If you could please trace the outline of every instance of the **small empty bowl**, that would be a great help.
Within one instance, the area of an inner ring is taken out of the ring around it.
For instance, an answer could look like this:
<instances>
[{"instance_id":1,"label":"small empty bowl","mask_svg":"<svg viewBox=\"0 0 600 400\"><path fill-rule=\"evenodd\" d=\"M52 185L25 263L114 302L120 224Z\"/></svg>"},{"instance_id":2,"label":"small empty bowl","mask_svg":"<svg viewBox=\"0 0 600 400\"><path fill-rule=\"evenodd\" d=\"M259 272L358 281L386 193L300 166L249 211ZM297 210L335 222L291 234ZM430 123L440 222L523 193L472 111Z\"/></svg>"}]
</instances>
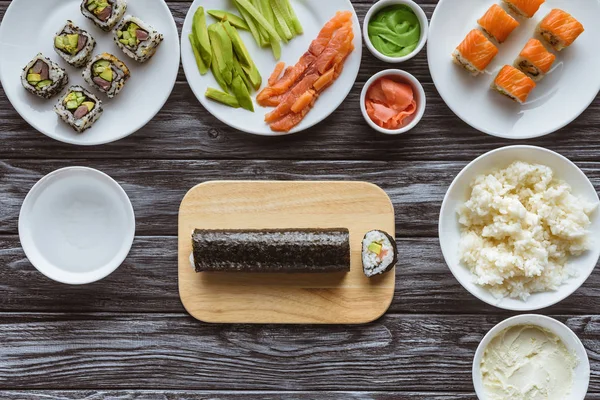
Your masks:
<instances>
[{"instance_id":1,"label":"small empty bowl","mask_svg":"<svg viewBox=\"0 0 600 400\"><path fill-rule=\"evenodd\" d=\"M409 73L402 70L394 69L387 69L376 74L367 81L362 90L360 100L361 111L367 123L375 130L382 133L390 135L402 134L412 129L419 123L423 116L426 108L426 96L422 85L414 76ZM398 129L392 130L384 128L376 124L367 113L366 104L366 99L367 93L371 85L379 79L385 77L396 81L410 84L413 89L414 97L417 107L416 112L407 118L406 124Z\"/></svg>"},{"instance_id":2,"label":"small empty bowl","mask_svg":"<svg viewBox=\"0 0 600 400\"><path fill-rule=\"evenodd\" d=\"M555 319L540 315L528 314L513 317L502 321L488 332L480 343L476 351L472 368L472 377L476 393L479 399L487 399L483 382L481 370L481 364L486 348L494 338L505 330L513 326L524 325L536 326L549 331L561 339L564 344L571 353L576 355L579 364L575 367L574 374L573 385L570 393L568 397L561 400L583 400L586 396L590 379L590 367L588 355L581 341L573 331L565 325Z\"/></svg>"},{"instance_id":3,"label":"small empty bowl","mask_svg":"<svg viewBox=\"0 0 600 400\"><path fill-rule=\"evenodd\" d=\"M69 167L52 172L35 184L26 197L21 208L19 219L19 235L21 243L27 257L37 270L46 276L61 283L77 285L90 283L105 278L119 267L129 253L134 239L135 229L135 220L133 208L127 195L118 183L102 172L84 167Z\"/></svg>"},{"instance_id":4,"label":"small empty bowl","mask_svg":"<svg viewBox=\"0 0 600 400\"><path fill-rule=\"evenodd\" d=\"M427 41L429 26L428 20L426 15L422 8L412 0L380 0L373 5L366 14L363 24L363 36L368 49L373 55L384 62L393 63L400 63L411 59L421 51ZM400 57L391 57L383 54L378 50L374 46L370 39L368 29L369 23L376 14L383 9L395 5L405 5L411 8L419 20L420 26L420 38L417 46L410 54Z\"/></svg>"}]
</instances>

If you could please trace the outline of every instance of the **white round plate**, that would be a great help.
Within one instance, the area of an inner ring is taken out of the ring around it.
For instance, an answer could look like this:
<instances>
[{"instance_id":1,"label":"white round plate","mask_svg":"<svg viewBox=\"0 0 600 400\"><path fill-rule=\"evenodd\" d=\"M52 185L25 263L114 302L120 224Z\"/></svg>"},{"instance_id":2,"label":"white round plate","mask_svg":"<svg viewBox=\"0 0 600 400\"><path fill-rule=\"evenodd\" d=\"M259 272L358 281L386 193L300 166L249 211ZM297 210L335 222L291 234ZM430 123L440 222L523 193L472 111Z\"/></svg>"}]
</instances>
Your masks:
<instances>
[{"instance_id":1,"label":"white round plate","mask_svg":"<svg viewBox=\"0 0 600 400\"><path fill-rule=\"evenodd\" d=\"M537 137L552 133L573 121L590 105L600 90L600 54L598 50L600 0L547 0L531 20L519 18L520 25L510 36L507 41L498 46L499 52L484 74L474 77L452 62L451 54L472 28L477 28L477 21L495 1L451 0L440 0L431 19L428 43L428 59L430 71L437 90L446 103L458 117L476 129L488 134L509 139L524 139ZM586 30L570 47L557 53L557 59L550 73L538 84L524 105L520 105L490 89L490 85L503 65L513 63L528 40L534 36L536 25L554 8L565 9L583 24Z\"/></svg>"},{"instance_id":2,"label":"white round plate","mask_svg":"<svg viewBox=\"0 0 600 400\"><path fill-rule=\"evenodd\" d=\"M499 168L505 168L515 161L521 161L548 166L553 170L555 178L565 181L572 187L573 194L591 203L600 203L598 195L593 185L582 171L573 163L557 153L543 148L531 146L509 146L494 150L481 156L466 166L454 180L447 192L440 211L439 228L439 239L444 258L450 270L463 287L479 299L491 305L508 310L519 311L538 310L555 304L565 299L578 289L592 273L600 257L600 210L596 210L591 217L592 224L589 229L590 250L578 257L571 257L568 262L578 274L568 280L555 291L544 292L532 294L526 301L509 298L497 299L486 289L474 283L472 272L461 262L458 249L461 235L461 226L458 221L457 210L469 199L471 182L478 176Z\"/></svg>"},{"instance_id":3,"label":"white round plate","mask_svg":"<svg viewBox=\"0 0 600 400\"><path fill-rule=\"evenodd\" d=\"M31 126L48 136L63 142L80 145L97 145L112 142L128 136L141 128L159 112L173 89L179 68L179 41L177 28L172 15L164 0L128 0L127 14L137 16L163 34L164 39L153 58L141 65L124 54L113 41L112 32L104 32L83 16L80 10L81 0L12 0L0 25L0 80L8 98L16 110ZM120 94L112 100L92 89L103 102L104 113L93 127L83 133L78 133L59 119L53 109L60 96L46 100L29 93L22 86L20 78L23 67L40 52L66 69L70 79L67 87L77 83L88 88L81 75L83 70L70 67L53 49L53 37L69 19L91 34L97 42L93 55L108 52L125 62L131 72L131 77Z\"/></svg>"},{"instance_id":4,"label":"white round plate","mask_svg":"<svg viewBox=\"0 0 600 400\"><path fill-rule=\"evenodd\" d=\"M473 383L475 388L476 393L479 399L486 399L481 372L481 363L485 350L491 341L499 334L511 327L519 325L528 325L537 326L547 330L559 337L564 344L577 358L579 362L574 371L574 377L573 384L570 395L565 400L583 400L586 396L590 379L590 368L589 359L586 350L581 341L571 329L562 323L552 318L543 315L527 314L509 318L499 323L487 333L477 348L473 363L472 370Z\"/></svg>"},{"instance_id":5,"label":"white round plate","mask_svg":"<svg viewBox=\"0 0 600 400\"><path fill-rule=\"evenodd\" d=\"M125 259L133 243L135 231L135 218L133 208L127 195L118 183L102 172L84 167L69 167L52 172L35 184L26 197L21 208L19 220L19 235L22 246L28 259L41 273L54 280L68 284L81 284L90 283L104 278L118 268Z\"/></svg>"},{"instance_id":6,"label":"white round plate","mask_svg":"<svg viewBox=\"0 0 600 400\"><path fill-rule=\"evenodd\" d=\"M207 99L205 95L207 87L220 88L210 71L204 76L200 76L188 36L192 30L192 20L197 7L203 6L205 10L226 10L239 15L237 10L230 0L195 0L191 6L183 25L181 43L183 68L188 82L197 98L210 113L224 123L238 130L257 135L274 136L298 132L311 127L325 119L338 108L347 96L355 83L360 67L362 55L362 40L360 24L350 0L290 0L304 30L303 35L296 36L288 44L282 43L282 55L280 61L293 66L308 49L311 42L315 39L322 28L338 11L349 11L353 12L354 43L355 49L346 60L343 71L334 84L320 95L313 108L306 116L303 121L288 133L273 132L264 120L265 114L272 109L260 107L254 100L255 113L242 109L234 109ZM263 84L261 90L265 85L277 62L274 58L270 48L262 48L258 46L249 32L243 30L239 30L241 36L262 77ZM207 25L217 21L207 14ZM251 97L255 98L256 92Z\"/></svg>"}]
</instances>

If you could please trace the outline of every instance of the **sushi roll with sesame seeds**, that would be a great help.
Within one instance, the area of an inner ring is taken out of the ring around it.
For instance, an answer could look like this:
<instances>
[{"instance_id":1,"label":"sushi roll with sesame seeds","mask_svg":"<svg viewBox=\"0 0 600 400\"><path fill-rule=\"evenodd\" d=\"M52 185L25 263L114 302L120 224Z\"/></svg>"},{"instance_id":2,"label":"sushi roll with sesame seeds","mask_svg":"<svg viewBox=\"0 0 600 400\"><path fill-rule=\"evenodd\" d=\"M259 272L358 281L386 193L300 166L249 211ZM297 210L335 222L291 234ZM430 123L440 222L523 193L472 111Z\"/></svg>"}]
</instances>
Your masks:
<instances>
[{"instance_id":1,"label":"sushi roll with sesame seeds","mask_svg":"<svg viewBox=\"0 0 600 400\"><path fill-rule=\"evenodd\" d=\"M113 55L108 53L102 53L93 58L84 70L82 74L84 79L87 83L101 92L106 94L109 98L113 98L122 90L130 76L130 72L128 68L123 62Z\"/></svg>"},{"instance_id":2,"label":"sushi roll with sesame seeds","mask_svg":"<svg viewBox=\"0 0 600 400\"><path fill-rule=\"evenodd\" d=\"M81 86L76 85L70 87L66 93L55 106L55 111L61 119L79 133L81 133L90 128L100 117L103 111L102 106L102 102L93 94Z\"/></svg>"},{"instance_id":3,"label":"sushi roll with sesame seeds","mask_svg":"<svg viewBox=\"0 0 600 400\"><path fill-rule=\"evenodd\" d=\"M115 29L114 34L114 41L126 55L138 62L142 63L147 61L154 55L163 39L163 35L155 29L138 18L131 16L126 16Z\"/></svg>"},{"instance_id":4,"label":"sushi roll with sesame seeds","mask_svg":"<svg viewBox=\"0 0 600 400\"><path fill-rule=\"evenodd\" d=\"M76 68L80 68L86 65L90 60L94 49L96 45L94 38L86 31L74 25L72 21L68 20L64 26L56 35L54 39L54 49L67 63Z\"/></svg>"},{"instance_id":5,"label":"sushi roll with sesame seeds","mask_svg":"<svg viewBox=\"0 0 600 400\"><path fill-rule=\"evenodd\" d=\"M83 15L94 23L98 27L107 32L111 31L122 18L126 11L127 7L126 0L82 0L80 8Z\"/></svg>"},{"instance_id":6,"label":"sushi roll with sesame seeds","mask_svg":"<svg viewBox=\"0 0 600 400\"><path fill-rule=\"evenodd\" d=\"M378 275L388 272L394 268L398 260L397 246L394 238L385 232L378 230L368 231L364 237L362 243L362 261L364 274L368 277L372 277Z\"/></svg>"},{"instance_id":7,"label":"sushi roll with sesame seeds","mask_svg":"<svg viewBox=\"0 0 600 400\"><path fill-rule=\"evenodd\" d=\"M69 78L65 70L48 58L39 53L36 57L31 60L23 69L21 77L21 81L24 88L33 94L45 99L49 99L61 92L68 83Z\"/></svg>"}]
</instances>

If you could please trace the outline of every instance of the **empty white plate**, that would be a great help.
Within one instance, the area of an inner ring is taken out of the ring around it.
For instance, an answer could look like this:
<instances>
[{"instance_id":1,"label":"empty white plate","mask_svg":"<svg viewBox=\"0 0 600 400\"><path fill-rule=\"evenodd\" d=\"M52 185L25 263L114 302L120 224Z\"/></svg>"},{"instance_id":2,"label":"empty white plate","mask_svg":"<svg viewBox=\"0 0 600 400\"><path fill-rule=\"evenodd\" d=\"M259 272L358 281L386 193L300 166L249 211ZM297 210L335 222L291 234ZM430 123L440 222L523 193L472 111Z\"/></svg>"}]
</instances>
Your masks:
<instances>
[{"instance_id":1,"label":"empty white plate","mask_svg":"<svg viewBox=\"0 0 600 400\"><path fill-rule=\"evenodd\" d=\"M349 11L353 12L354 44L355 48L345 62L343 72L330 88L326 89L319 97L314 106L301 123L288 133L298 132L311 127L325 119L339 107L345 99L355 83L360 67L362 55L362 40L360 24L350 0L292 0L291 3L302 25L304 33L294 38L288 44L282 43L282 55L280 61L285 62L287 66L293 66L308 49L310 44L316 37L325 24L339 11ZM211 72L201 77L197 67L188 36L191 32L193 16L198 6L203 6L205 10L225 10L240 15L230 0L195 0L189 10L183 26L181 43L183 68L189 85L200 102L211 114L224 123L238 130L253 134L271 136L282 135L271 130L264 120L265 114L272 109L261 107L255 103L255 113L242 109L236 109L217 103L206 98L205 93L208 87L220 89ZM277 62L274 58L270 48L260 48L248 31L239 30L241 36L262 77L263 84L260 89L264 87ZM217 21L212 16L207 15L207 25ZM252 93L253 100L257 93Z\"/></svg>"},{"instance_id":2,"label":"empty white plate","mask_svg":"<svg viewBox=\"0 0 600 400\"><path fill-rule=\"evenodd\" d=\"M19 217L19 235L22 246L28 259L41 273L54 280L68 284L86 284L102 279L118 268L125 259L133 243L135 231L135 220L133 208L127 195L118 183L102 172L84 167L69 167L52 172L35 184L24 200Z\"/></svg>"},{"instance_id":3,"label":"empty white plate","mask_svg":"<svg viewBox=\"0 0 600 400\"><path fill-rule=\"evenodd\" d=\"M485 74L474 77L452 62L451 54L471 30L477 27L477 21L496 0L483 1L463 0L440 0L431 20L428 43L428 58L430 71L437 90L450 109L460 118L473 127L488 134L509 139L526 139L549 134L567 125L584 112L600 91L600 53L598 52L600 0L547 0L531 20L519 18L520 26L512 32L507 41L499 45L499 53L486 70ZM504 64L512 65L526 43L534 34L536 26L554 8L560 8L571 14L583 24L586 31L568 48L557 54L557 59L550 73L538 84L524 105L520 105L490 89L490 85Z\"/></svg>"},{"instance_id":4,"label":"empty white plate","mask_svg":"<svg viewBox=\"0 0 600 400\"><path fill-rule=\"evenodd\" d=\"M96 145L116 141L133 133L141 128L159 112L173 89L178 72L180 55L178 32L172 15L164 0L127 0L127 13L136 16L152 26L165 36L153 58L141 65L125 55L114 43L112 32L104 32L83 16L80 10L81 0L12 0L0 25L0 80L9 100L18 113L33 127L48 136L60 141L80 145ZM22 68L40 52L66 69L69 76L69 85L78 84L90 88L103 102L104 113L92 128L80 134L60 120L53 110L60 96L46 100L29 93L22 87L20 79ZM89 87L81 77L82 69L71 68L53 49L53 37L69 19L92 35L97 42L93 55L108 52L125 62L132 74L122 91L116 98L110 99Z\"/></svg>"}]
</instances>

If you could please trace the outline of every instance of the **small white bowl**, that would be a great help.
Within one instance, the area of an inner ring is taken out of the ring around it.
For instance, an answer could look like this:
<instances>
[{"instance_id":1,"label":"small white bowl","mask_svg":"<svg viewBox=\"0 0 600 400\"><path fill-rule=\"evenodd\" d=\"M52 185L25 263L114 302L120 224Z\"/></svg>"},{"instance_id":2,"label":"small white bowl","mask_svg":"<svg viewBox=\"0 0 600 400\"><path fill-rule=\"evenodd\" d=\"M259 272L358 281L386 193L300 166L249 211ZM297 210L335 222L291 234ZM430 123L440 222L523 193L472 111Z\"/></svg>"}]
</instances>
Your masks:
<instances>
[{"instance_id":1,"label":"small white bowl","mask_svg":"<svg viewBox=\"0 0 600 400\"><path fill-rule=\"evenodd\" d=\"M360 100L361 111L366 122L375 130L384 134L393 135L404 133L412 129L419 123L423 116L426 108L426 96L422 85L414 76L409 73L402 70L394 69L389 69L380 72L374 75L367 81L362 90ZM367 92L371 85L377 80L383 77L387 77L399 82L408 83L412 86L415 100L417 103L417 109L415 113L408 118L410 122L401 128L394 130L385 129L376 124L370 117L367 112L365 103Z\"/></svg>"},{"instance_id":2,"label":"small white bowl","mask_svg":"<svg viewBox=\"0 0 600 400\"><path fill-rule=\"evenodd\" d=\"M130 200L119 184L107 175L99 171L83 167L70 167L55 171L47 175L35 184L26 197L21 208L18 227L21 244L28 259L42 274L61 283L77 285L90 283L103 279L117 269L125 259L131 249L135 232L135 216Z\"/></svg>"},{"instance_id":3,"label":"small white bowl","mask_svg":"<svg viewBox=\"0 0 600 400\"><path fill-rule=\"evenodd\" d=\"M547 330L558 336L569 350L577 356L579 362L574 371L574 380L571 392L568 398L561 400L584 400L588 389L590 378L590 366L587 353L581 341L572 330L560 322L552 318L540 315L527 314L513 317L505 320L497 325L488 332L480 343L476 351L472 368L472 377L476 393L479 399L486 399L485 394L480 367L484 352L490 341L503 331L513 326L520 325L529 325L538 326Z\"/></svg>"},{"instance_id":4,"label":"small white bowl","mask_svg":"<svg viewBox=\"0 0 600 400\"><path fill-rule=\"evenodd\" d=\"M420 52L426 44L428 35L429 25L427 17L422 8L412 0L380 0L373 5L368 11L363 22L363 36L368 49L373 55L384 62L393 63L400 63L408 60L412 58ZM419 42L416 48L408 55L401 57L390 57L383 54L374 47L370 39L368 32L368 25L372 17L375 15L382 9L394 5L406 5L412 9L420 22L421 30L421 34Z\"/></svg>"},{"instance_id":5,"label":"small white bowl","mask_svg":"<svg viewBox=\"0 0 600 400\"><path fill-rule=\"evenodd\" d=\"M568 297L584 283L593 271L600 257L600 211L596 210L590 219L592 223L589 230L590 250L578 257L571 257L568 262L578 272L578 276L570 278L555 291L544 292L532 294L526 301L509 298L499 299L495 297L486 289L474 283L472 274L468 268L461 263L458 249L461 235L461 227L458 221L457 209L468 200L470 184L478 176L499 168L505 168L515 161L521 161L549 166L553 171L555 178L565 181L572 187L574 195L593 203L600 202L595 188L583 172L573 163L559 154L543 148L532 146L519 145L500 148L485 154L476 159L465 167L454 180L446 194L440 211L439 228L439 236L442 252L449 269L465 289L484 302L503 309L515 311L526 311L537 310L554 305Z\"/></svg>"}]
</instances>

